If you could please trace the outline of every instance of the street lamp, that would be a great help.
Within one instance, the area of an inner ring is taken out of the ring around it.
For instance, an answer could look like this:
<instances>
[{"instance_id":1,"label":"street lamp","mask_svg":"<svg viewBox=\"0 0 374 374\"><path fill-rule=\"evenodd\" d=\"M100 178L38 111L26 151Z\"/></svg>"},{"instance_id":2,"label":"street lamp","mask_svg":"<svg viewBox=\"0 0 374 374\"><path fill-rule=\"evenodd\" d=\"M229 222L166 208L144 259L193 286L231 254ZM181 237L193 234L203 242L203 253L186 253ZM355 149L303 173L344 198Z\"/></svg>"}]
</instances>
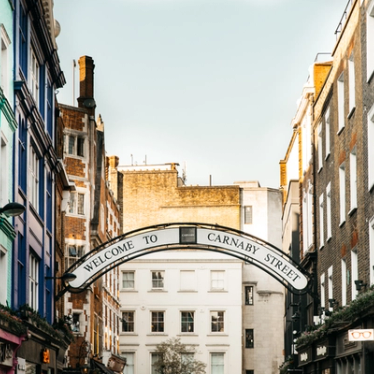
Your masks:
<instances>
[{"instance_id":1,"label":"street lamp","mask_svg":"<svg viewBox=\"0 0 374 374\"><path fill-rule=\"evenodd\" d=\"M64 282L68 283L76 279L76 275L72 273L65 273L60 277L58 277L46 276L45 279L52 279L57 280L59 279L63 281Z\"/></svg>"},{"instance_id":2,"label":"street lamp","mask_svg":"<svg viewBox=\"0 0 374 374\"><path fill-rule=\"evenodd\" d=\"M0 214L4 214L9 217L11 216L12 217L21 215L25 210L25 208L23 205L16 202L12 202L7 204L2 208L0 208Z\"/></svg>"}]
</instances>

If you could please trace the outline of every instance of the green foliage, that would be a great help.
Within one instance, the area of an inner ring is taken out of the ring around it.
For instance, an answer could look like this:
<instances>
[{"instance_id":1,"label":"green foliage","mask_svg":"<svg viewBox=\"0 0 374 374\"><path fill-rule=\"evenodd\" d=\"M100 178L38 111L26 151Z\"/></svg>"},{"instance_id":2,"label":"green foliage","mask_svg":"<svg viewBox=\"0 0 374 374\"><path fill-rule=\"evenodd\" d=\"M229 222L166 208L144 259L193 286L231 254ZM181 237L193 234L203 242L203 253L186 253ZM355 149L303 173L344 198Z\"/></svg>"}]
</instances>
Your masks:
<instances>
[{"instance_id":1,"label":"green foliage","mask_svg":"<svg viewBox=\"0 0 374 374\"><path fill-rule=\"evenodd\" d=\"M370 312L374 307L374 285L369 290L361 294L348 305L340 308L334 312L321 324L317 326L309 327L308 331L303 332L296 342L297 346L310 344L315 341L320 339L327 335L331 329L341 328L354 323L359 318Z\"/></svg>"},{"instance_id":2,"label":"green foliage","mask_svg":"<svg viewBox=\"0 0 374 374\"><path fill-rule=\"evenodd\" d=\"M181 343L180 338L171 338L157 345L155 353L159 354L159 358L154 365L156 373L163 374L206 374L205 370L206 364L200 361L195 360L193 355L197 352L194 348Z\"/></svg>"}]
</instances>

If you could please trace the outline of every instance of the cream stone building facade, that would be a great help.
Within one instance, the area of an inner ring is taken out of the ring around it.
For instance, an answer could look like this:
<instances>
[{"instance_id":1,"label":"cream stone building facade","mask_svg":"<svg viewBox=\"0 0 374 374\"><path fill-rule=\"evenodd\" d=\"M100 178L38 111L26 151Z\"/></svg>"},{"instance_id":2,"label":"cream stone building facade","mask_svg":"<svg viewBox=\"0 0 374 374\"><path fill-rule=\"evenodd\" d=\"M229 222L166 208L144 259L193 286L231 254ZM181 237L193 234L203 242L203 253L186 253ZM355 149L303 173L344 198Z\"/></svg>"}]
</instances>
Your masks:
<instances>
[{"instance_id":1,"label":"cream stone building facade","mask_svg":"<svg viewBox=\"0 0 374 374\"><path fill-rule=\"evenodd\" d=\"M183 343L197 348L195 358L207 364L206 372L210 374L223 373L278 373L278 367L283 361L283 331L284 291L283 286L257 267L225 254L211 251L181 249L164 251L146 255L120 265L120 299L122 318L119 343L121 356L128 358L125 373L147 374L154 373L152 365L157 344L170 338L179 337ZM111 186L122 209L123 233L158 224L183 222L215 224L243 231L268 241L281 248L281 191L262 187L256 182L242 182L227 186L186 186L179 176L176 164L119 167L117 157L109 157L109 177Z\"/></svg>"}]
</instances>

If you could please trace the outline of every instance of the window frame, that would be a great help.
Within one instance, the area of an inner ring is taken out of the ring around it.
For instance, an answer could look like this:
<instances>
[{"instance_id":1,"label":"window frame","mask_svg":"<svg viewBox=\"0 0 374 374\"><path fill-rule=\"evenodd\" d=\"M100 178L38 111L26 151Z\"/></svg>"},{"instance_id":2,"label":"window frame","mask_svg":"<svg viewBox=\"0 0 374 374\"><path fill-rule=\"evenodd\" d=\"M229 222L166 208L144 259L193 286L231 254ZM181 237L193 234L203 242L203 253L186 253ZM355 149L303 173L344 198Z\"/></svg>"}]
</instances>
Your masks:
<instances>
[{"instance_id":1,"label":"window frame","mask_svg":"<svg viewBox=\"0 0 374 374\"><path fill-rule=\"evenodd\" d=\"M180 332L183 334L191 334L195 333L195 311L191 310L184 310L180 312ZM190 317L191 319L190 314L192 314L192 323L190 319ZM184 314L188 314L185 317ZM188 329L191 327L192 325L192 329Z\"/></svg>"},{"instance_id":2,"label":"window frame","mask_svg":"<svg viewBox=\"0 0 374 374\"><path fill-rule=\"evenodd\" d=\"M226 279L226 274L225 270L211 270L210 274L211 280L211 291L224 291L225 289ZM215 278L215 275L219 275L218 274L222 275L222 276Z\"/></svg>"},{"instance_id":3,"label":"window frame","mask_svg":"<svg viewBox=\"0 0 374 374\"><path fill-rule=\"evenodd\" d=\"M225 311L221 310L211 310L210 313L210 333L216 334L219 333L224 333L225 331ZM216 320L213 319L216 318Z\"/></svg>"},{"instance_id":4,"label":"window frame","mask_svg":"<svg viewBox=\"0 0 374 374\"><path fill-rule=\"evenodd\" d=\"M39 309L39 303L38 305L39 297L39 285L40 261L34 254L30 252L29 255L29 263L28 280L29 286L28 299L28 303L30 307L36 311L40 310Z\"/></svg>"},{"instance_id":5,"label":"window frame","mask_svg":"<svg viewBox=\"0 0 374 374\"><path fill-rule=\"evenodd\" d=\"M345 223L346 219L346 168L345 161L343 161L339 166L339 200L340 220L340 226L341 226Z\"/></svg>"},{"instance_id":6,"label":"window frame","mask_svg":"<svg viewBox=\"0 0 374 374\"><path fill-rule=\"evenodd\" d=\"M344 99L345 101L344 94L345 89L344 78L344 72L342 72L338 78L337 81L337 89L338 109L338 134L342 133L341 132L345 127L345 122L346 118L345 113L345 104Z\"/></svg>"},{"instance_id":7,"label":"window frame","mask_svg":"<svg viewBox=\"0 0 374 374\"><path fill-rule=\"evenodd\" d=\"M350 210L348 214L351 215L357 208L358 201L357 196L357 148L358 147L354 146L351 151L350 154Z\"/></svg>"},{"instance_id":8,"label":"window frame","mask_svg":"<svg viewBox=\"0 0 374 374\"><path fill-rule=\"evenodd\" d=\"M253 349L254 347L254 329L245 329L245 348L248 349Z\"/></svg>"},{"instance_id":9,"label":"window frame","mask_svg":"<svg viewBox=\"0 0 374 374\"><path fill-rule=\"evenodd\" d=\"M163 270L152 270L151 273L151 282L152 290L161 290L165 289L165 271Z\"/></svg>"},{"instance_id":10,"label":"window frame","mask_svg":"<svg viewBox=\"0 0 374 374\"><path fill-rule=\"evenodd\" d=\"M127 271L122 271L122 285L121 289L124 290L134 290L135 288L135 271L131 271L125 270ZM128 275L132 274L133 276L133 278L131 279L124 279L125 274L129 274ZM125 287L124 288L125 282L129 282L129 287ZM130 286L131 284L132 282L132 287Z\"/></svg>"},{"instance_id":11,"label":"window frame","mask_svg":"<svg viewBox=\"0 0 374 374\"><path fill-rule=\"evenodd\" d=\"M246 285L244 288L245 296L245 305L253 306L254 304L254 286L250 285Z\"/></svg>"},{"instance_id":12,"label":"window frame","mask_svg":"<svg viewBox=\"0 0 374 374\"><path fill-rule=\"evenodd\" d=\"M157 311L152 311L150 312L151 316L150 315L151 319L151 333L160 333L164 334L165 332L165 311L159 311L155 310Z\"/></svg>"},{"instance_id":13,"label":"window frame","mask_svg":"<svg viewBox=\"0 0 374 374\"><path fill-rule=\"evenodd\" d=\"M121 313L122 313L121 320L121 333L129 334L134 333L135 333L135 311L133 310L122 310ZM129 318L127 322L125 317ZM125 323L127 324L127 328L125 327Z\"/></svg>"},{"instance_id":14,"label":"window frame","mask_svg":"<svg viewBox=\"0 0 374 374\"><path fill-rule=\"evenodd\" d=\"M243 211L244 219L244 224L253 224L253 206L251 205L246 205L243 207L244 213Z\"/></svg>"},{"instance_id":15,"label":"window frame","mask_svg":"<svg viewBox=\"0 0 374 374\"><path fill-rule=\"evenodd\" d=\"M210 352L210 373L213 374L220 374L225 372L225 353L223 352ZM213 357L216 357L220 357L218 364L214 363L213 362ZM217 368L217 369L214 368L218 367ZM215 364L214 366L212 365Z\"/></svg>"}]
</instances>

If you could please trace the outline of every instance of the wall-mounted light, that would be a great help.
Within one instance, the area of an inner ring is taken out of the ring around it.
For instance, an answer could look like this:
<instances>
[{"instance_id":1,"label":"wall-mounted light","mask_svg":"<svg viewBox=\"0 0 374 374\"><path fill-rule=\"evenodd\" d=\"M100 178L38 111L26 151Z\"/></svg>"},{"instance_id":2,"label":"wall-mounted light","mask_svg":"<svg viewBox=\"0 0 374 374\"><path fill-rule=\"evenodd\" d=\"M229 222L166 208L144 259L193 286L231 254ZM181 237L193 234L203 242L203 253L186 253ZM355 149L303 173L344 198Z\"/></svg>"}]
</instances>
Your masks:
<instances>
[{"instance_id":1,"label":"wall-mounted light","mask_svg":"<svg viewBox=\"0 0 374 374\"><path fill-rule=\"evenodd\" d=\"M367 284L366 283L364 284L362 280L355 280L354 283L355 281L356 290L359 291L363 288L366 288Z\"/></svg>"},{"instance_id":2,"label":"wall-mounted light","mask_svg":"<svg viewBox=\"0 0 374 374\"><path fill-rule=\"evenodd\" d=\"M21 215L25 210L25 206L21 204L14 202L12 202L7 204L2 208L0 208L0 214L4 214L9 217L11 216L12 217Z\"/></svg>"},{"instance_id":3,"label":"wall-mounted light","mask_svg":"<svg viewBox=\"0 0 374 374\"><path fill-rule=\"evenodd\" d=\"M87 374L89 373L89 369L90 369L89 365L85 364L81 366L80 367L81 374Z\"/></svg>"},{"instance_id":4,"label":"wall-mounted light","mask_svg":"<svg viewBox=\"0 0 374 374\"><path fill-rule=\"evenodd\" d=\"M76 275L72 273L65 273L60 277L56 277L46 276L45 279L56 279L54 280L61 279L63 281L68 283L76 279Z\"/></svg>"}]
</instances>

